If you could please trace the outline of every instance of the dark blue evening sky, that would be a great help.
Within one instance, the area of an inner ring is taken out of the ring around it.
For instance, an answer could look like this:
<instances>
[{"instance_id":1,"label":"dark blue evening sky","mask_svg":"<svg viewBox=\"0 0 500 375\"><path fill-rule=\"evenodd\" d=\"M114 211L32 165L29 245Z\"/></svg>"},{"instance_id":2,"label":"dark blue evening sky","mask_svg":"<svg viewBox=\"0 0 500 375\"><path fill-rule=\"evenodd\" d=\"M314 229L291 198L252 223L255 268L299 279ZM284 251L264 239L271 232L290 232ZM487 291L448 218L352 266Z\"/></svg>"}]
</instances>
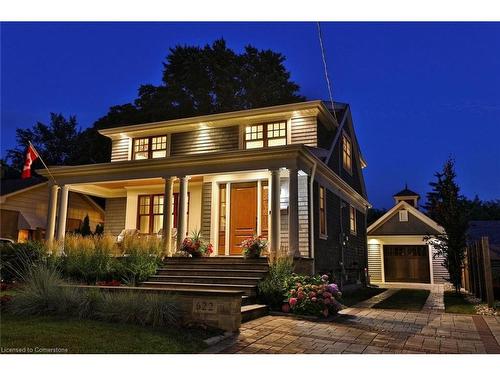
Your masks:
<instances>
[{"instance_id":1,"label":"dark blue evening sky","mask_svg":"<svg viewBox=\"0 0 500 375\"><path fill-rule=\"evenodd\" d=\"M335 100L350 103L360 144L368 164L365 175L370 200L375 207L391 207L391 195L408 183L409 187L423 194L428 190L428 183L450 154L456 158L458 178L464 194L471 197L477 193L483 199L500 198L500 23L433 23L323 23L323 32L330 73L333 80ZM203 45L221 37L225 38L230 48L240 51L247 44L284 53L287 58L286 65L308 99L328 98L315 23L2 23L1 31L1 154L15 145L15 128L30 127L37 121L47 122L51 111L76 116L82 128L89 126L111 106L132 101L136 96L138 85L145 83L160 84L162 64L169 48L177 44Z\"/></svg>"}]
</instances>

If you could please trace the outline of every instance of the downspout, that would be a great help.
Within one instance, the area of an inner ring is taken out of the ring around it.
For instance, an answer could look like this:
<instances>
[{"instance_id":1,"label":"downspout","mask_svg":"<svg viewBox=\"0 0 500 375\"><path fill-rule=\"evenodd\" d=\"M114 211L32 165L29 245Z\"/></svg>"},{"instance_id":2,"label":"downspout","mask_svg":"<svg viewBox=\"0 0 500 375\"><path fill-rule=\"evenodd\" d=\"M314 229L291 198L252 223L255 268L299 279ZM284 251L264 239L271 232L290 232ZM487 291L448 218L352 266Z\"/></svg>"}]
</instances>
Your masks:
<instances>
[{"instance_id":1,"label":"downspout","mask_svg":"<svg viewBox=\"0 0 500 375\"><path fill-rule=\"evenodd\" d=\"M313 185L317 166L317 162L315 161L312 168L311 175L310 173L309 200L310 204L309 208L310 210L309 215L310 223L310 237L309 235L310 243L310 256L313 260L313 274L315 273L314 256L314 246L315 242L314 227L314 202Z\"/></svg>"}]
</instances>

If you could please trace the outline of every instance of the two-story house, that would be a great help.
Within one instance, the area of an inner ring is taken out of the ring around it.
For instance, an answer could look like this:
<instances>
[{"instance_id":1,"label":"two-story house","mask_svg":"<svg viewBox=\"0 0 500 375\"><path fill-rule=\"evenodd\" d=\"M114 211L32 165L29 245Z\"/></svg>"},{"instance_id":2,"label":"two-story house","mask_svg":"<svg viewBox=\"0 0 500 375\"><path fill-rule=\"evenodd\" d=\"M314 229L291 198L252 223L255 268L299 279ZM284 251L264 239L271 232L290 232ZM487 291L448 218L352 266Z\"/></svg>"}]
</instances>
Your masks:
<instances>
[{"instance_id":1,"label":"two-story house","mask_svg":"<svg viewBox=\"0 0 500 375\"><path fill-rule=\"evenodd\" d=\"M321 101L304 102L144 124L124 126L101 130L101 134L112 139L111 162L88 165L51 167L51 171L59 185L50 187L47 239L63 239L68 193L73 191L105 198L105 232L116 236L124 229L137 229L143 234L164 234L166 252L172 255L186 234L200 229L204 237L214 245L216 256L241 256L241 241L254 233L269 238L269 251L285 250L302 260L317 272L338 270L341 264L346 268L361 268L366 266L366 211L369 206L362 173L365 163L360 152L348 104L336 104L334 113ZM56 226L56 215L60 223Z\"/></svg>"}]
</instances>

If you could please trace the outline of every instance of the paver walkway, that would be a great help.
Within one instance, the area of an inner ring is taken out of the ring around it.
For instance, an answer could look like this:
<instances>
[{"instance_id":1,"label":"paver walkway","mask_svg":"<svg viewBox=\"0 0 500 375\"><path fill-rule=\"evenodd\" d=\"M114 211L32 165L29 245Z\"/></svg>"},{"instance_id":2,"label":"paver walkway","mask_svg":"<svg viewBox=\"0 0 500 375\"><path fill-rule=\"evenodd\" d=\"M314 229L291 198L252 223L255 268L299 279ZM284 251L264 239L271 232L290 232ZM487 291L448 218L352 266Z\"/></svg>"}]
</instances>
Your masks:
<instances>
[{"instance_id":1,"label":"paver walkway","mask_svg":"<svg viewBox=\"0 0 500 375\"><path fill-rule=\"evenodd\" d=\"M355 305L354 306L354 307L359 308L370 308L377 304L378 303L386 299L394 294L401 289L393 288L392 289L388 289L385 291L366 300L360 302Z\"/></svg>"},{"instance_id":2,"label":"paver walkway","mask_svg":"<svg viewBox=\"0 0 500 375\"><path fill-rule=\"evenodd\" d=\"M304 320L293 317L267 316L243 324L239 334L235 337L210 348L207 352L216 353L374 353L500 353L500 319L496 317L487 317L449 314L432 311L413 312L377 309L357 308L350 308L342 311L333 321L325 322Z\"/></svg>"}]
</instances>

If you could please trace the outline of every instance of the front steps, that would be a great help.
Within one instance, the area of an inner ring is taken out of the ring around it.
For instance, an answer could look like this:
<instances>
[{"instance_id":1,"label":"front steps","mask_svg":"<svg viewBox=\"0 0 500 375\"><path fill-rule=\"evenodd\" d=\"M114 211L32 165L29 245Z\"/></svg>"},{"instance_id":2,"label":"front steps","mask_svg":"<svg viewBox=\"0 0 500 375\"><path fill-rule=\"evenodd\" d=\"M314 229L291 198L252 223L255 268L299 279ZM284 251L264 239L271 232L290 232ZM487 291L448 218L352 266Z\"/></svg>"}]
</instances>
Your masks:
<instances>
[{"instance_id":1,"label":"front steps","mask_svg":"<svg viewBox=\"0 0 500 375\"><path fill-rule=\"evenodd\" d=\"M238 257L223 256L219 257L185 258L175 257L165 259L164 266L158 269L157 273L141 284L142 287L159 288L175 292L180 290L187 291L243 291L242 302L242 321L247 321L258 317L267 314L267 306L255 304L257 293L257 285L266 275L268 271L268 263L267 258L249 259Z\"/></svg>"}]
</instances>

